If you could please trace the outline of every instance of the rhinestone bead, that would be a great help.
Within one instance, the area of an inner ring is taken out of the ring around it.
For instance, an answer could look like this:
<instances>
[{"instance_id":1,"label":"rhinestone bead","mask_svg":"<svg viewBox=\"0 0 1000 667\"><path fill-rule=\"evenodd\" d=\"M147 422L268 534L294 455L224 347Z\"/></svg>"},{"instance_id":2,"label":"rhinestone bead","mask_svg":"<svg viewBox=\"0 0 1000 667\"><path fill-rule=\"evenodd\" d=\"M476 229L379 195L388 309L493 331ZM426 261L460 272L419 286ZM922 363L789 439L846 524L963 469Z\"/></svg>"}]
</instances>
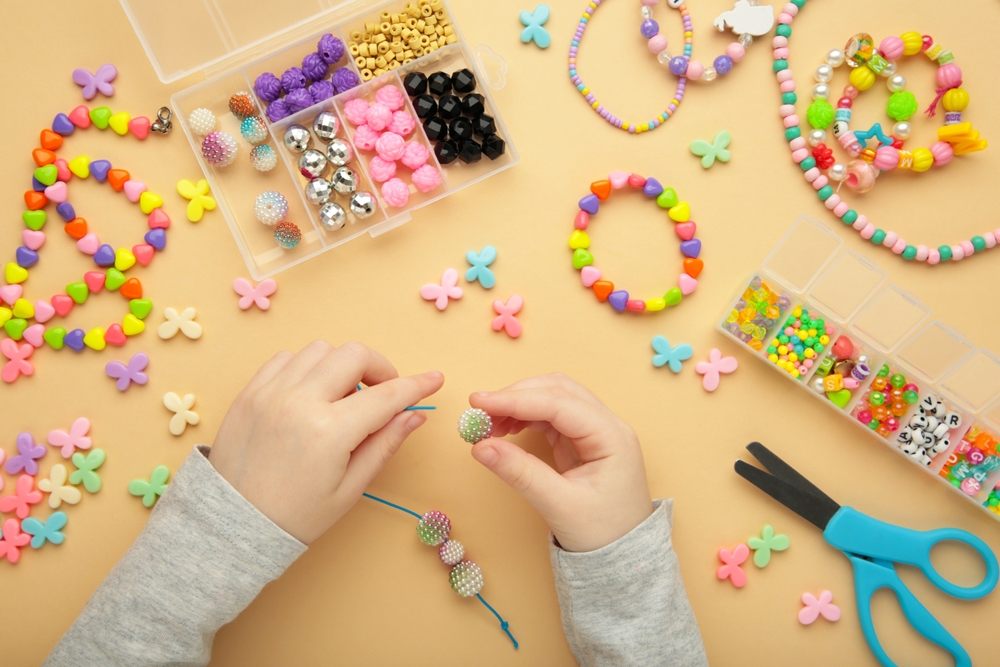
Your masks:
<instances>
[{"instance_id":1,"label":"rhinestone bead","mask_svg":"<svg viewBox=\"0 0 1000 667\"><path fill-rule=\"evenodd\" d=\"M424 543L431 546L438 546L447 540L450 533L451 526L450 521L446 515L438 511L429 511L422 516L418 521L416 529L420 540Z\"/></svg>"},{"instance_id":2,"label":"rhinestone bead","mask_svg":"<svg viewBox=\"0 0 1000 667\"><path fill-rule=\"evenodd\" d=\"M738 37L738 43L746 49L752 45L753 41L753 36L749 34L743 34Z\"/></svg>"},{"instance_id":3,"label":"rhinestone bead","mask_svg":"<svg viewBox=\"0 0 1000 667\"><path fill-rule=\"evenodd\" d=\"M483 586L483 577L482 572L478 565L471 561L462 561L452 568L449 578L452 589L462 597L471 597L477 595L481 590Z\"/></svg>"},{"instance_id":4,"label":"rhinestone bead","mask_svg":"<svg viewBox=\"0 0 1000 667\"><path fill-rule=\"evenodd\" d=\"M481 409L472 408L465 411L461 416L458 422L458 431L463 440L471 444L475 444L490 437L492 433L492 421L490 415Z\"/></svg>"},{"instance_id":5,"label":"rhinestone bead","mask_svg":"<svg viewBox=\"0 0 1000 667\"><path fill-rule=\"evenodd\" d=\"M672 55L669 50L664 50L657 54L657 59L660 64L664 66L669 67L670 63L672 59Z\"/></svg>"},{"instance_id":6,"label":"rhinestone bead","mask_svg":"<svg viewBox=\"0 0 1000 667\"><path fill-rule=\"evenodd\" d=\"M706 67L703 74L702 78L706 81L710 82L715 80L717 77L717 73L714 67Z\"/></svg>"},{"instance_id":7,"label":"rhinestone bead","mask_svg":"<svg viewBox=\"0 0 1000 667\"><path fill-rule=\"evenodd\" d=\"M405 77L403 81L404 89L410 97L415 97L426 93L428 85L428 79L423 73L417 72L413 72Z\"/></svg>"},{"instance_id":8,"label":"rhinestone bead","mask_svg":"<svg viewBox=\"0 0 1000 667\"><path fill-rule=\"evenodd\" d=\"M288 213L288 203L284 196L280 193L273 190L262 192L256 199L254 207L255 214L258 220L264 224L273 226L284 219Z\"/></svg>"},{"instance_id":9,"label":"rhinestone bead","mask_svg":"<svg viewBox=\"0 0 1000 667\"><path fill-rule=\"evenodd\" d=\"M493 134L487 136L483 139L482 150L485 155L491 160L495 160L502 156L505 152L505 141L497 135Z\"/></svg>"},{"instance_id":10,"label":"rhinestone bead","mask_svg":"<svg viewBox=\"0 0 1000 667\"><path fill-rule=\"evenodd\" d=\"M331 232L336 231L344 227L346 222L346 213L341 205L335 202L328 202L322 206L319 212L319 219L321 227L325 230Z\"/></svg>"},{"instance_id":11,"label":"rhinestone bead","mask_svg":"<svg viewBox=\"0 0 1000 667\"><path fill-rule=\"evenodd\" d=\"M465 94L473 92L477 86L475 75L468 69L464 68L455 72L451 75L452 85L454 91L461 94Z\"/></svg>"},{"instance_id":12,"label":"rhinestone bead","mask_svg":"<svg viewBox=\"0 0 1000 667\"><path fill-rule=\"evenodd\" d=\"M459 542L455 540L447 540L439 547L439 556L443 563L450 565L455 565L462 561L465 553L464 546Z\"/></svg>"},{"instance_id":13,"label":"rhinestone bead","mask_svg":"<svg viewBox=\"0 0 1000 667\"><path fill-rule=\"evenodd\" d=\"M459 151L459 159L466 164L474 163L480 161L482 156L482 147L479 143L469 140L461 143Z\"/></svg>"},{"instance_id":14,"label":"rhinestone bead","mask_svg":"<svg viewBox=\"0 0 1000 667\"><path fill-rule=\"evenodd\" d=\"M377 201L375 197L372 193L365 191L359 191L352 194L350 201L350 210L358 219L364 219L373 215L377 207Z\"/></svg>"},{"instance_id":15,"label":"rhinestone bead","mask_svg":"<svg viewBox=\"0 0 1000 667\"><path fill-rule=\"evenodd\" d=\"M434 148L434 152L440 164L445 165L450 164L456 160L459 152L457 144L451 141L439 141Z\"/></svg>"},{"instance_id":16,"label":"rhinestone bead","mask_svg":"<svg viewBox=\"0 0 1000 667\"><path fill-rule=\"evenodd\" d=\"M457 118L452 120L449 126L449 134L453 140L461 142L472 140L474 136L474 127L472 122L465 118Z\"/></svg>"},{"instance_id":17,"label":"rhinestone bead","mask_svg":"<svg viewBox=\"0 0 1000 667\"><path fill-rule=\"evenodd\" d=\"M438 102L430 95L425 94L417 97L413 101L416 114L419 118L424 119L434 116L438 111Z\"/></svg>"}]
</instances>

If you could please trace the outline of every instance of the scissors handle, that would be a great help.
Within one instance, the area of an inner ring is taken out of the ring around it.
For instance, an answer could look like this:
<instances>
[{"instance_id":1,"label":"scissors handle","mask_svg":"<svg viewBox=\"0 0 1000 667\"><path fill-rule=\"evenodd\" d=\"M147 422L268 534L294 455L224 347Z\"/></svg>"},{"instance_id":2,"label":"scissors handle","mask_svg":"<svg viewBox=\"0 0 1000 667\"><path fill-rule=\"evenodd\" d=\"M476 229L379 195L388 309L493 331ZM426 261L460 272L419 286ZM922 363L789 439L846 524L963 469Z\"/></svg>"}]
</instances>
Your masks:
<instances>
[{"instance_id":1,"label":"scissors handle","mask_svg":"<svg viewBox=\"0 0 1000 667\"><path fill-rule=\"evenodd\" d=\"M889 588L896 594L903 612L910 624L925 638L941 647L953 656L956 667L972 667L971 657L958 642L937 620L908 589L899 578L891 562L873 562L847 554L853 565L858 613L863 633L870 648L883 667L897 667L881 646L874 629L871 612L871 600L874 593L883 588Z\"/></svg>"},{"instance_id":2,"label":"scissors handle","mask_svg":"<svg viewBox=\"0 0 1000 667\"><path fill-rule=\"evenodd\" d=\"M995 555L985 542L968 531L952 528L945 528L928 531L917 531L886 523L872 518L844 505L830 520L824 532L825 539L833 546L843 551L884 561L907 564L917 567L939 589L957 598L970 600L982 598L994 590L1000 578L1000 565ZM962 587L950 582L937 572L930 559L931 550L937 544L945 541L957 541L972 547L983 559L986 566L986 574L983 581L976 586Z\"/></svg>"}]
</instances>

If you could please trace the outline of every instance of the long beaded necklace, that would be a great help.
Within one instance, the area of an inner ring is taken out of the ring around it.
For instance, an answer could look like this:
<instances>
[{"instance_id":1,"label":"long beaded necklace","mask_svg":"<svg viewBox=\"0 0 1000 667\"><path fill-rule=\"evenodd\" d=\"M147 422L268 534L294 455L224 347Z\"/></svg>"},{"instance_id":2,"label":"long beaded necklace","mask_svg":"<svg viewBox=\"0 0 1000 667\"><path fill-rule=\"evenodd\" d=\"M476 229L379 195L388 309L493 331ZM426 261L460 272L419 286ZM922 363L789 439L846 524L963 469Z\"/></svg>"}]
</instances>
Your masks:
<instances>
[{"instance_id":1,"label":"long beaded necklace","mask_svg":"<svg viewBox=\"0 0 1000 667\"><path fill-rule=\"evenodd\" d=\"M792 158L802 169L805 178L813 187L822 201L844 224L851 225L865 239L889 249L906 260L925 261L932 266L944 261L957 261L996 246L1000 236L1000 228L977 235L953 245L944 245L934 248L921 244L910 244L896 233L879 228L854 209L835 192L828 177L821 172L800 129L800 120L796 112L797 97L792 71L789 66L789 39L792 33L791 24L808 0L793 0L785 5L777 20L776 35L773 39L773 69L780 87L782 105L779 110L783 119L785 141L789 142ZM927 45L926 49L942 65L948 64L950 53L934 43L932 38L925 36L921 41ZM979 141L969 136L962 141ZM868 132L858 139L867 140Z\"/></svg>"}]
</instances>

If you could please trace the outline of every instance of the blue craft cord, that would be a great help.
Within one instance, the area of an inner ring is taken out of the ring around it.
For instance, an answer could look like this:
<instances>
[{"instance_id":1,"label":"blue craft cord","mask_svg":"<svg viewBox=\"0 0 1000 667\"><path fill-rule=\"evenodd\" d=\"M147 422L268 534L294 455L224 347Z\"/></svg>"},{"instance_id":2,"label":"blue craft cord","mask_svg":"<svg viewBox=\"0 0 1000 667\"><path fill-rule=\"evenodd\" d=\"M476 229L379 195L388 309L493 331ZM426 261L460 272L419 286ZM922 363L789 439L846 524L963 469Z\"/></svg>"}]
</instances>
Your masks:
<instances>
[{"instance_id":1,"label":"blue craft cord","mask_svg":"<svg viewBox=\"0 0 1000 667\"><path fill-rule=\"evenodd\" d=\"M421 520L422 516L411 510L368 493L363 493L363 496L373 500L384 504L407 513Z\"/></svg>"},{"instance_id":2,"label":"blue craft cord","mask_svg":"<svg viewBox=\"0 0 1000 667\"><path fill-rule=\"evenodd\" d=\"M404 411L429 411L436 410L436 406L411 406L404 409ZM357 391L361 391L363 388L360 382L357 386Z\"/></svg>"},{"instance_id":3,"label":"blue craft cord","mask_svg":"<svg viewBox=\"0 0 1000 667\"><path fill-rule=\"evenodd\" d=\"M515 649L518 649L519 645L517 641L509 630L509 625L494 608L485 601L481 594L477 593L476 596L496 617L500 621L501 629L505 632L512 642Z\"/></svg>"}]
</instances>

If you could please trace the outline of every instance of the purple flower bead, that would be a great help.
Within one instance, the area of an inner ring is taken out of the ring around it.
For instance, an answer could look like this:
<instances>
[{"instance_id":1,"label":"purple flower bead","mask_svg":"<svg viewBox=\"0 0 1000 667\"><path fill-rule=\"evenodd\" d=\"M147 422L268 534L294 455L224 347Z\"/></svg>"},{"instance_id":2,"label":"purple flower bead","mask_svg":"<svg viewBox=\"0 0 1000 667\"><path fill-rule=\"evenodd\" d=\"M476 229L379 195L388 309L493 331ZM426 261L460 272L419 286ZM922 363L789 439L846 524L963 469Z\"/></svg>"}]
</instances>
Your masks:
<instances>
[{"instance_id":1,"label":"purple flower bead","mask_svg":"<svg viewBox=\"0 0 1000 667\"><path fill-rule=\"evenodd\" d=\"M291 91L286 95L285 100L290 113L295 113L309 107L314 103L312 95L305 88L301 88Z\"/></svg>"},{"instance_id":2,"label":"purple flower bead","mask_svg":"<svg viewBox=\"0 0 1000 667\"><path fill-rule=\"evenodd\" d=\"M329 33L322 36L317 44L317 51L320 56L327 64L332 65L341 60L345 53L345 47L342 41L338 38Z\"/></svg>"},{"instance_id":3,"label":"purple flower bead","mask_svg":"<svg viewBox=\"0 0 1000 667\"><path fill-rule=\"evenodd\" d=\"M313 83L308 89L315 103L332 98L335 93L334 85L329 81L321 80Z\"/></svg>"},{"instance_id":4,"label":"purple flower bead","mask_svg":"<svg viewBox=\"0 0 1000 667\"><path fill-rule=\"evenodd\" d=\"M651 19L647 19L642 22L640 30L641 34L644 38L649 39L655 36L659 33L659 27L657 22Z\"/></svg>"},{"instance_id":5,"label":"purple flower bead","mask_svg":"<svg viewBox=\"0 0 1000 667\"><path fill-rule=\"evenodd\" d=\"M272 102L278 99L283 92L280 80L273 74L269 72L265 72L256 79L254 86L255 91L259 99L265 102Z\"/></svg>"},{"instance_id":6,"label":"purple flower bead","mask_svg":"<svg viewBox=\"0 0 1000 667\"><path fill-rule=\"evenodd\" d=\"M289 93L295 90L304 89L307 84L307 79L301 68L297 67L291 67L282 74L281 79L281 84L285 91Z\"/></svg>"},{"instance_id":7,"label":"purple flower bead","mask_svg":"<svg viewBox=\"0 0 1000 667\"><path fill-rule=\"evenodd\" d=\"M688 66L688 60L682 56L677 56L672 58L669 64L669 69L671 73L677 76L681 76L686 73Z\"/></svg>"},{"instance_id":8,"label":"purple flower bead","mask_svg":"<svg viewBox=\"0 0 1000 667\"><path fill-rule=\"evenodd\" d=\"M714 67L718 75L724 75L730 72L733 66L733 61L728 55L719 55L714 61Z\"/></svg>"},{"instance_id":9,"label":"purple flower bead","mask_svg":"<svg viewBox=\"0 0 1000 667\"><path fill-rule=\"evenodd\" d=\"M346 67L341 67L334 72L331 80L337 93L342 93L360 85L360 80L353 71Z\"/></svg>"},{"instance_id":10,"label":"purple flower bead","mask_svg":"<svg viewBox=\"0 0 1000 667\"><path fill-rule=\"evenodd\" d=\"M325 78L328 72L329 66L318 53L311 53L304 57L302 63L302 73L310 80L315 81L319 81Z\"/></svg>"},{"instance_id":11,"label":"purple flower bead","mask_svg":"<svg viewBox=\"0 0 1000 667\"><path fill-rule=\"evenodd\" d=\"M284 99L279 98L269 104L266 110L266 115L272 122L276 122L288 116L292 113Z\"/></svg>"}]
</instances>

